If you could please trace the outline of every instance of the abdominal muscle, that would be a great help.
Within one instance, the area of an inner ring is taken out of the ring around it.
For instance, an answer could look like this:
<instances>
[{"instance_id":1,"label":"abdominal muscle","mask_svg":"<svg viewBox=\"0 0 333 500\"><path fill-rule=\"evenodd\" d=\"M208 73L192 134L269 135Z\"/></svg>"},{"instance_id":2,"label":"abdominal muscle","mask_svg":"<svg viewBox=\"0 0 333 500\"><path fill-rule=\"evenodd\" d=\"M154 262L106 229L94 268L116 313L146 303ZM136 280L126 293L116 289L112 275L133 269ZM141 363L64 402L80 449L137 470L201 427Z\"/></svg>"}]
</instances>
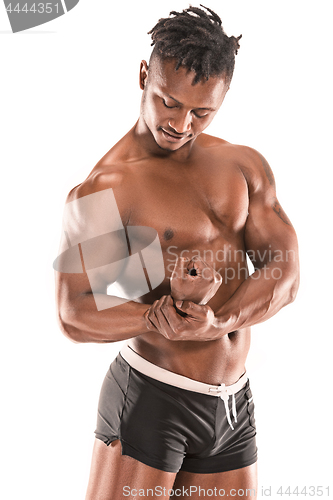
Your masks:
<instances>
[{"instance_id":1,"label":"abdominal muscle","mask_svg":"<svg viewBox=\"0 0 333 500\"><path fill-rule=\"evenodd\" d=\"M128 341L129 346L141 356L152 363L172 372L206 383L217 385L223 383L229 385L237 381L245 371L245 362L250 346L250 328L245 328L211 341L180 341L170 340L157 333L151 332L135 337Z\"/></svg>"},{"instance_id":2,"label":"abdominal muscle","mask_svg":"<svg viewBox=\"0 0 333 500\"><path fill-rule=\"evenodd\" d=\"M245 371L245 364L251 341L251 327L246 327L224 335L219 339L207 341L171 340L157 332L148 332L134 337L128 341L128 345L137 353L150 362L167 370L201 382L217 385L223 383L230 385L238 380ZM227 286L223 283L218 291L208 304L215 313L233 294L245 279L244 277L239 280L235 279L232 284ZM152 292L141 298L143 303L150 304L164 295L170 295L170 283L166 281Z\"/></svg>"},{"instance_id":3,"label":"abdominal muscle","mask_svg":"<svg viewBox=\"0 0 333 500\"><path fill-rule=\"evenodd\" d=\"M148 332L133 338L128 341L129 346L136 352L148 361L165 369L201 382L217 385L223 383L229 385L237 381L245 371L245 363L250 346L251 334L251 328L247 327L227 334L216 340L208 341L169 340L161 334L154 332ZM215 313L231 296L246 278L245 275L241 275L228 283L224 281L215 295L208 304ZM150 304L164 295L170 295L170 274L160 286L142 298L142 302ZM226 264L232 269L232 265L237 266L239 262ZM244 268L244 262L239 264Z\"/></svg>"}]
</instances>

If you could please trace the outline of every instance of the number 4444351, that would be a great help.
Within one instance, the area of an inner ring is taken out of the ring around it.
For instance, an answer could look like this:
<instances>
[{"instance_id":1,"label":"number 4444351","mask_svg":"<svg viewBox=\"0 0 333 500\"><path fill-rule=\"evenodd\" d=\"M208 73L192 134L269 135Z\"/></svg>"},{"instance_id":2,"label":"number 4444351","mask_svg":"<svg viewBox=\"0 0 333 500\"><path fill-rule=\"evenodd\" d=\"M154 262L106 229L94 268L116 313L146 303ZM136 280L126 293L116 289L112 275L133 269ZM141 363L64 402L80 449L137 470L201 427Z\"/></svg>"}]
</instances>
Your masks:
<instances>
[{"instance_id":1,"label":"number 4444351","mask_svg":"<svg viewBox=\"0 0 333 500\"><path fill-rule=\"evenodd\" d=\"M286 488L281 487L279 487L277 491L276 490L277 495L284 496L284 495L289 496L295 496L293 495L299 496L303 495L304 496L329 496L329 487L315 486L311 486L299 488L297 485L295 488L288 487Z\"/></svg>"},{"instance_id":2,"label":"number 4444351","mask_svg":"<svg viewBox=\"0 0 333 500\"><path fill-rule=\"evenodd\" d=\"M24 5L22 1L22 4L18 3L15 4L9 3L6 8L7 12L12 13L12 12L21 13L53 13L53 9L57 14L59 11L59 3L53 3L49 2L45 3L34 3L29 6L26 2Z\"/></svg>"}]
</instances>

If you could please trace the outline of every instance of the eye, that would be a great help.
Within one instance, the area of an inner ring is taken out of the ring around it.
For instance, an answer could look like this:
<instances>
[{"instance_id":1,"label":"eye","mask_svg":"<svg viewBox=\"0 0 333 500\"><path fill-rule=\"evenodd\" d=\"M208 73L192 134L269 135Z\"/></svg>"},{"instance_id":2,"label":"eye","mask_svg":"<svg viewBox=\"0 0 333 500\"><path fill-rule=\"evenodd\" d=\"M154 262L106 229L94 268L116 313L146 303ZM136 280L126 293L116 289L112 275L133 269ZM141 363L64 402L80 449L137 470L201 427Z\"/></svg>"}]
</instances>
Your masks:
<instances>
[{"instance_id":1,"label":"eye","mask_svg":"<svg viewBox=\"0 0 333 500\"><path fill-rule=\"evenodd\" d=\"M163 103L166 108L171 109L175 108L177 106L168 106L165 101L166 100L162 99Z\"/></svg>"},{"instance_id":2,"label":"eye","mask_svg":"<svg viewBox=\"0 0 333 500\"><path fill-rule=\"evenodd\" d=\"M209 114L207 113L203 114L205 115L200 115L194 111L193 110L193 115L194 113L195 117L199 118L203 118L207 116Z\"/></svg>"}]
</instances>

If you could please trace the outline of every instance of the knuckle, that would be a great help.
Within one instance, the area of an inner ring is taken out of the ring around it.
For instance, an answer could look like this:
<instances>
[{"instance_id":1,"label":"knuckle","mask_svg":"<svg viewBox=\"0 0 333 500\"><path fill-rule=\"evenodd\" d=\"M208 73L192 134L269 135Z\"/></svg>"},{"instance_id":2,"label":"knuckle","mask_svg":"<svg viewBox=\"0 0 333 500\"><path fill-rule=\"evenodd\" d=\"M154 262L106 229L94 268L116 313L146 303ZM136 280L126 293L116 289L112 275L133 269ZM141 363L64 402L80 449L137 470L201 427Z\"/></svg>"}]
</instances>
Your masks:
<instances>
[{"instance_id":1,"label":"knuckle","mask_svg":"<svg viewBox=\"0 0 333 500\"><path fill-rule=\"evenodd\" d=\"M186 329L182 324L178 329L178 334L179 336L184 335L185 331L186 333Z\"/></svg>"},{"instance_id":2,"label":"knuckle","mask_svg":"<svg viewBox=\"0 0 333 500\"><path fill-rule=\"evenodd\" d=\"M203 306L203 310L204 316L206 319L209 317L210 313L210 311L208 307L207 306Z\"/></svg>"},{"instance_id":3,"label":"knuckle","mask_svg":"<svg viewBox=\"0 0 333 500\"><path fill-rule=\"evenodd\" d=\"M167 330L169 331L165 331L164 334L165 337L170 340L175 340L177 337L176 333L173 331Z\"/></svg>"},{"instance_id":4,"label":"knuckle","mask_svg":"<svg viewBox=\"0 0 333 500\"><path fill-rule=\"evenodd\" d=\"M176 325L178 326L175 326L173 330L173 334L174 336L178 336L182 333L183 329L180 325Z\"/></svg>"},{"instance_id":5,"label":"knuckle","mask_svg":"<svg viewBox=\"0 0 333 500\"><path fill-rule=\"evenodd\" d=\"M146 325L149 330L152 330L153 328L153 327L152 323L148 320L146 318Z\"/></svg>"}]
</instances>

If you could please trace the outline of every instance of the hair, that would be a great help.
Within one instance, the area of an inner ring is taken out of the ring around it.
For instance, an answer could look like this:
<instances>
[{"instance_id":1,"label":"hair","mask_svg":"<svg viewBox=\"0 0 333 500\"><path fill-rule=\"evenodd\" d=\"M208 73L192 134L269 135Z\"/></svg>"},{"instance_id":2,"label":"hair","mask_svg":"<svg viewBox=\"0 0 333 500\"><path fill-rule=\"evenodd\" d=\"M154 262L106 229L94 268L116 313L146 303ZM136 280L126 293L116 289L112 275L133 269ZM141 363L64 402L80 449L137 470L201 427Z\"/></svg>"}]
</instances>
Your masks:
<instances>
[{"instance_id":1,"label":"hair","mask_svg":"<svg viewBox=\"0 0 333 500\"><path fill-rule=\"evenodd\" d=\"M162 59L172 58L176 59L176 71L181 66L195 72L195 77L193 81L193 85L197 83L204 77L207 81L210 76L217 76L224 75L229 84L232 78L235 62L235 56L238 52L241 35L237 38L233 36L229 37L225 34L220 17L210 9L200 4L205 10L197 7L190 7L180 12L171 11L169 17L160 19L150 32L152 40L151 46L155 45L151 55L150 61L156 56Z\"/></svg>"}]
</instances>

